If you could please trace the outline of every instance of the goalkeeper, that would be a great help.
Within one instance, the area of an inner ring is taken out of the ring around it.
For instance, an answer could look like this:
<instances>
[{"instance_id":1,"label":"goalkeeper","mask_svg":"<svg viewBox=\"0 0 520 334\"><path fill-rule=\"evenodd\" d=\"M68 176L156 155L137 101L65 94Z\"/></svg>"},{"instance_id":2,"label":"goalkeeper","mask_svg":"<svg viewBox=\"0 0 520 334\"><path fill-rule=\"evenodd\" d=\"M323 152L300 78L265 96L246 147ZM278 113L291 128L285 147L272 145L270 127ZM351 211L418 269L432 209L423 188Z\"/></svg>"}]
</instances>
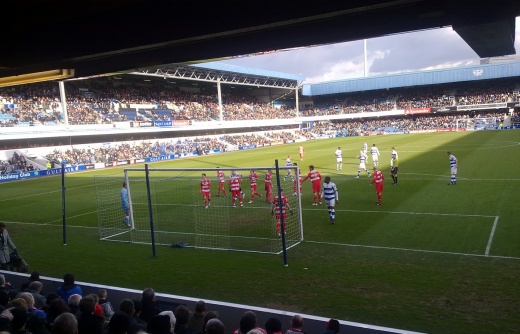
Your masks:
<instances>
[{"instance_id":1,"label":"goalkeeper","mask_svg":"<svg viewBox=\"0 0 520 334\"><path fill-rule=\"evenodd\" d=\"M293 212L290 206L287 197L283 193L283 189L280 189L281 199L281 207L280 204L280 199L279 195L276 195L273 200L271 210L271 214L274 215L277 221L276 225L277 233L280 238L281 235L281 230L282 216L284 223L284 234L286 234L287 226L287 216L286 214L288 210L292 216Z\"/></svg>"}]
</instances>

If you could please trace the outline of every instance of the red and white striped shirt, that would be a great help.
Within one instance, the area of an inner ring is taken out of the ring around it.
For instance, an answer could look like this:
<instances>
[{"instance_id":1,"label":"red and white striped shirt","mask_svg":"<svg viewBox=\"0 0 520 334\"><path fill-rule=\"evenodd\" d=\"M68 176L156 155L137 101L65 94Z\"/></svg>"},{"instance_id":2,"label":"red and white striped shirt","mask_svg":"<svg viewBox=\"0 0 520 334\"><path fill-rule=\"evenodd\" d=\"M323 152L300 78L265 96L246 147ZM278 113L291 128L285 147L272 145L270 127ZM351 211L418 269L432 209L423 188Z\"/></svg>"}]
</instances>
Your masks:
<instances>
[{"instance_id":1,"label":"red and white striped shirt","mask_svg":"<svg viewBox=\"0 0 520 334\"><path fill-rule=\"evenodd\" d=\"M229 181L229 183L231 191L239 191L240 189L241 180L237 177L231 177Z\"/></svg>"},{"instance_id":2,"label":"red and white striped shirt","mask_svg":"<svg viewBox=\"0 0 520 334\"><path fill-rule=\"evenodd\" d=\"M310 179L313 183L317 182L317 183L321 182L321 174L316 170L311 170L308 174L302 181L303 182L308 179Z\"/></svg>"},{"instance_id":3,"label":"red and white striped shirt","mask_svg":"<svg viewBox=\"0 0 520 334\"><path fill-rule=\"evenodd\" d=\"M250 181L250 185L252 186L256 186L257 184L258 176L255 172L251 172L253 173L250 173L249 177Z\"/></svg>"},{"instance_id":4,"label":"red and white striped shirt","mask_svg":"<svg viewBox=\"0 0 520 334\"><path fill-rule=\"evenodd\" d=\"M201 180L200 186L201 192L210 192L211 182L209 179L205 178Z\"/></svg>"},{"instance_id":5,"label":"red and white striped shirt","mask_svg":"<svg viewBox=\"0 0 520 334\"><path fill-rule=\"evenodd\" d=\"M267 172L265 176L265 183L271 183L272 178L272 174L271 172Z\"/></svg>"},{"instance_id":6,"label":"red and white striped shirt","mask_svg":"<svg viewBox=\"0 0 520 334\"><path fill-rule=\"evenodd\" d=\"M277 195L275 196L274 197L273 202L275 205L275 211L278 216L280 213L279 200L279 196ZM282 195L281 199L282 201L282 209L281 211L284 215L286 212L286 205L288 204L288 200L286 196Z\"/></svg>"},{"instance_id":7,"label":"red and white striped shirt","mask_svg":"<svg viewBox=\"0 0 520 334\"><path fill-rule=\"evenodd\" d=\"M225 181L225 175L223 171L217 171L217 177L220 183L224 183Z\"/></svg>"}]
</instances>

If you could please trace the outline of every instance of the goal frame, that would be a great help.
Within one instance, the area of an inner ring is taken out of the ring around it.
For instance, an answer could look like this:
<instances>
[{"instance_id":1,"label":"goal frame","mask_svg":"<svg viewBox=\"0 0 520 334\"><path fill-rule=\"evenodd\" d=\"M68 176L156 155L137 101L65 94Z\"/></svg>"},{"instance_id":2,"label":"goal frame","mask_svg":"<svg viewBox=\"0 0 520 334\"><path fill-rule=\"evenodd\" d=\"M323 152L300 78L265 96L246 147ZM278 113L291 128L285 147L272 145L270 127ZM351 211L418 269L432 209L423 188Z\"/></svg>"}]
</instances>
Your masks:
<instances>
[{"instance_id":1,"label":"goal frame","mask_svg":"<svg viewBox=\"0 0 520 334\"><path fill-rule=\"evenodd\" d=\"M456 119L456 131L472 131L489 130L496 129L497 121L495 117L475 117L473 118L460 118ZM477 128L476 125L478 121L482 121L482 124L490 125L481 128ZM464 126L460 125L464 124Z\"/></svg>"},{"instance_id":2,"label":"goal frame","mask_svg":"<svg viewBox=\"0 0 520 334\"><path fill-rule=\"evenodd\" d=\"M289 169L295 177L296 187L300 190L300 178L298 166L278 166L278 161L276 161L274 166L238 167L186 168L148 168L147 163L144 168L124 168L124 181L127 186L130 208L130 222L131 226L129 230L121 233L129 233L136 228L136 222L134 200L134 182L132 178L139 178L141 183L145 177L147 182L148 198L148 208L152 248L155 257L157 244L154 240L154 231L155 219L153 215L154 209L154 195L150 195L149 175L156 176L161 174L156 172L172 172L173 175L181 175L186 172L186 179L179 179L183 182L187 182L192 185L197 181L196 176L196 172L217 173L218 169L227 173L234 171L243 173L243 177L246 181L250 170L261 171L272 170L273 176L272 180L273 188L273 199L278 194L279 196L282 185L280 180ZM279 254L295 246L303 241L303 220L301 207L301 196L298 191L296 196L291 198L288 190L285 195L291 201L291 206L294 211L295 215L287 218L291 220L291 224L299 224L287 233L291 232L290 243L286 245L286 238L283 232L280 238L282 248L276 251L233 249L202 247L196 245L188 245L188 247L232 250L237 251ZM142 227L143 219L142 215L143 207L141 202L141 209L140 223ZM266 216L262 215L262 220L273 219L271 216ZM282 217L282 230L286 223ZM101 238L104 240L110 240L112 236ZM141 201L143 203L142 190L140 188L141 196ZM225 212L217 212L221 215L225 215ZM291 180L290 189L294 188ZM175 224L173 219L169 224ZM131 243L140 243L132 240ZM263 183L260 180L259 186ZM227 224L224 220L222 224ZM251 238L256 237L252 234ZM135 176L140 174L143 176ZM142 183L139 187L143 187ZM227 237L234 237L230 235ZM150 242L143 242L147 244Z\"/></svg>"}]
</instances>

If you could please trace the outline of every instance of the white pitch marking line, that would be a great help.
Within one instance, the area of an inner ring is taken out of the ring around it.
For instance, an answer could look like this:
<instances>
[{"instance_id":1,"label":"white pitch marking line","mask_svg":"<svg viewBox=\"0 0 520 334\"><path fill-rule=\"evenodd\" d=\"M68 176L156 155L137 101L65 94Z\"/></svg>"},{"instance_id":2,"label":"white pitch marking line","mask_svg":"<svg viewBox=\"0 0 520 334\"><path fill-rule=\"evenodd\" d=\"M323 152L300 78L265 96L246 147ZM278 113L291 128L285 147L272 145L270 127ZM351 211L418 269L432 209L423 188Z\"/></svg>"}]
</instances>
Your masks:
<instances>
[{"instance_id":1,"label":"white pitch marking line","mask_svg":"<svg viewBox=\"0 0 520 334\"><path fill-rule=\"evenodd\" d=\"M493 181L491 182L500 181L520 181L520 179L519 178L507 179L490 179L478 178L480 179L474 178L469 178L459 177L458 175L458 179L462 180L473 181ZM413 175L426 176L430 176L440 178L447 178L451 176L447 175L428 174L420 173L414 173L408 172L410 173L399 173L402 175ZM424 180L424 178L422 179L410 178L406 178L409 180Z\"/></svg>"},{"instance_id":2,"label":"white pitch marking line","mask_svg":"<svg viewBox=\"0 0 520 334\"><path fill-rule=\"evenodd\" d=\"M0 202L22 199L30 197L33 197L42 195L46 195L56 193L61 193L62 191L61 187L60 189L58 189L53 191L34 193L29 195L14 197L3 199L0 200ZM76 187L66 188L66 190L74 190L89 187L93 187L90 185L86 185L84 186L80 186Z\"/></svg>"},{"instance_id":3,"label":"white pitch marking line","mask_svg":"<svg viewBox=\"0 0 520 334\"><path fill-rule=\"evenodd\" d=\"M363 245L353 244L335 243L305 240L304 243L312 243L319 244L340 246L353 247L365 248L380 249L392 250L401 251L407 251L425 253L439 254L450 255L458 255L472 257L485 257L492 258L509 259L520 260L520 257L506 256L489 255L477 254L466 253L456 252L451 252L428 250L416 249L382 246Z\"/></svg>"},{"instance_id":4,"label":"white pitch marking line","mask_svg":"<svg viewBox=\"0 0 520 334\"><path fill-rule=\"evenodd\" d=\"M489 255L475 254L455 252L449 252L428 250L414 249L403 248L382 246L362 245L353 244L335 243L306 240L302 242L329 245L343 246L352 247L369 248L376 249L384 249L402 251L409 251L416 252L437 254L452 255L458 255L472 257L483 257L494 258L507 259L520 260L520 257L507 256ZM42 223L44 224L38 223L14 222L5 222L11 224L31 225L48 226L61 227L61 225L56 224ZM67 227L73 228L86 229L98 229L98 227L76 226L71 225ZM495 216L497 220L498 220L498 216Z\"/></svg>"},{"instance_id":5,"label":"white pitch marking line","mask_svg":"<svg viewBox=\"0 0 520 334\"><path fill-rule=\"evenodd\" d=\"M444 216L448 216L471 217L475 217L492 218L497 216L486 215L468 214L445 213L439 213L417 212L410 212L390 211L368 210L359 210L339 209L335 209L335 211L346 212L372 213L398 214L419 215L423 215ZM301 210L308 211L323 211L323 209L309 208L305 208Z\"/></svg>"},{"instance_id":6,"label":"white pitch marking line","mask_svg":"<svg viewBox=\"0 0 520 334\"><path fill-rule=\"evenodd\" d=\"M492 244L492 242L496 228L498 222L499 216L496 216L494 222L490 235L486 249L485 254L485 256L489 256L490 249Z\"/></svg>"},{"instance_id":7,"label":"white pitch marking line","mask_svg":"<svg viewBox=\"0 0 520 334\"><path fill-rule=\"evenodd\" d=\"M80 217L82 216L89 215L97 213L97 211L94 211L90 212L77 215L71 216L66 216L67 219L72 218ZM50 224L56 222L60 222L64 220L62 219L58 219L56 220L50 221L44 224Z\"/></svg>"}]
</instances>

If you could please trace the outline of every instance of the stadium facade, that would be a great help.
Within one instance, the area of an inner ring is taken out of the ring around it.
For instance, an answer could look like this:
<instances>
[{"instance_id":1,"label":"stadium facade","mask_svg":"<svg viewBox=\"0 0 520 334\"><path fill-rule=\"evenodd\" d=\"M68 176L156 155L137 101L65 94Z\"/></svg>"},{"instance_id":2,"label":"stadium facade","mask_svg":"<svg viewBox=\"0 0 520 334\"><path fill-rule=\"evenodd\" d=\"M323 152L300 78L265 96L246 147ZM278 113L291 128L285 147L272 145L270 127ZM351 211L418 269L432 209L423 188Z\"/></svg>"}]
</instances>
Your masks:
<instances>
[{"instance_id":1,"label":"stadium facade","mask_svg":"<svg viewBox=\"0 0 520 334\"><path fill-rule=\"evenodd\" d=\"M314 96L377 90L400 88L418 86L436 85L463 82L483 81L484 80L518 78L520 75L520 61L518 62L512 62L452 68L415 72L410 72L371 77L353 79L318 83L312 84L304 84L302 88L302 94L305 96Z\"/></svg>"}]
</instances>

